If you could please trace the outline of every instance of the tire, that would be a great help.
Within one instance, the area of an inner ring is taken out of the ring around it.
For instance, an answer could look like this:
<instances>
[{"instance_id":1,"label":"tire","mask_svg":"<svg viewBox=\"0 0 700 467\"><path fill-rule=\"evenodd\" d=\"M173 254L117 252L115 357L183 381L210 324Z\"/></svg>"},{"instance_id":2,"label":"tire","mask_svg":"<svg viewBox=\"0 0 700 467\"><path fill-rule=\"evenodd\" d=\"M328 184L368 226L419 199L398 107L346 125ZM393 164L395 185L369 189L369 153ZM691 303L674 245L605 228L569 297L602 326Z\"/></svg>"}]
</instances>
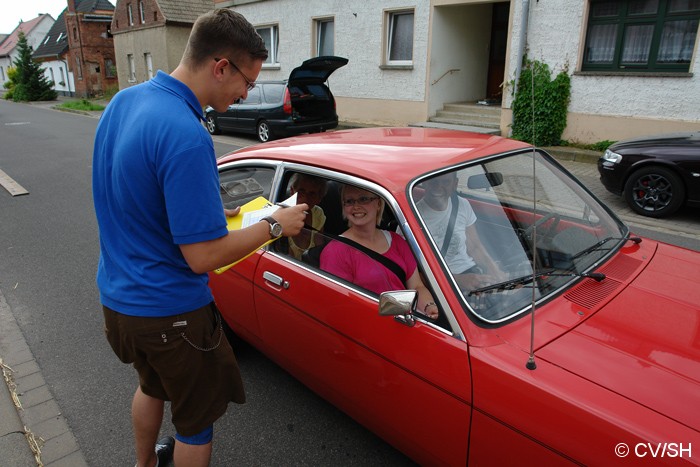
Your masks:
<instances>
[{"instance_id":1,"label":"tire","mask_svg":"<svg viewBox=\"0 0 700 467\"><path fill-rule=\"evenodd\" d=\"M272 132L266 120L260 120L257 125L256 132L258 139L262 142L266 142L272 140L273 138Z\"/></svg>"},{"instance_id":2,"label":"tire","mask_svg":"<svg viewBox=\"0 0 700 467\"><path fill-rule=\"evenodd\" d=\"M626 201L632 210L639 214L650 217L659 218L671 215L681 207L685 200L685 188L681 179L676 173L669 169L659 166L647 166L635 171L626 182L623 193Z\"/></svg>"},{"instance_id":3,"label":"tire","mask_svg":"<svg viewBox=\"0 0 700 467\"><path fill-rule=\"evenodd\" d=\"M218 125L216 118L211 114L207 114L206 117L206 127L208 131L211 135L217 135L221 133L221 131Z\"/></svg>"}]
</instances>

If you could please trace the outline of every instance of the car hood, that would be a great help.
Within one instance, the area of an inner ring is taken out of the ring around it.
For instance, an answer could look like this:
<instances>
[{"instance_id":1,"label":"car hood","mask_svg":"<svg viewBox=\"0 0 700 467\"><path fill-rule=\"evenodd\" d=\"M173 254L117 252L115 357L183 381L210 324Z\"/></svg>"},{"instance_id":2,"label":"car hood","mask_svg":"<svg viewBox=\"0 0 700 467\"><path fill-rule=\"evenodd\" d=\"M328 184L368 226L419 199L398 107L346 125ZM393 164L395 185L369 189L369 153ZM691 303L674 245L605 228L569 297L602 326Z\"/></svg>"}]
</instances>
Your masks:
<instances>
[{"instance_id":1,"label":"car hood","mask_svg":"<svg viewBox=\"0 0 700 467\"><path fill-rule=\"evenodd\" d=\"M640 275L609 303L571 331L538 350L538 356L579 376L696 430L700 431L700 420L697 410L700 405L700 289L697 282L697 273L700 269L699 255L689 255L685 250L660 243L657 252L651 262Z\"/></svg>"},{"instance_id":2,"label":"car hood","mask_svg":"<svg viewBox=\"0 0 700 467\"><path fill-rule=\"evenodd\" d=\"M609 149L614 152L619 150L650 146L693 146L700 147L700 132L685 132L683 133L674 133L657 135L637 138L620 141L611 145Z\"/></svg>"},{"instance_id":3,"label":"car hood","mask_svg":"<svg viewBox=\"0 0 700 467\"><path fill-rule=\"evenodd\" d=\"M307 82L312 81L316 81L323 84L333 72L339 68L345 66L348 62L347 58L332 56L319 56L304 61L300 66L293 69L289 76L288 82L299 81Z\"/></svg>"}]
</instances>

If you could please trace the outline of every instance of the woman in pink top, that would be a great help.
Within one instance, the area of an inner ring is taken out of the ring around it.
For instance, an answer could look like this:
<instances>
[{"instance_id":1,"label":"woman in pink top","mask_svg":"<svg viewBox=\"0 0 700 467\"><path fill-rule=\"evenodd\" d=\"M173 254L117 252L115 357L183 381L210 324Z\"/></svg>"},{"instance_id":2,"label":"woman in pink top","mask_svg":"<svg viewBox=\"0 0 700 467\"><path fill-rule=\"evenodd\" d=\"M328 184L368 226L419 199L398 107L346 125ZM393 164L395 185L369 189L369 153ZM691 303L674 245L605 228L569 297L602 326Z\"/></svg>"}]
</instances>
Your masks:
<instances>
[{"instance_id":1,"label":"woman in pink top","mask_svg":"<svg viewBox=\"0 0 700 467\"><path fill-rule=\"evenodd\" d=\"M347 219L349 228L342 236L378 253L398 264L405 273L406 284L388 268L359 250L339 241L332 241L323 250L320 257L320 267L324 270L366 289L378 293L393 290L413 289L418 291L417 309L433 320L438 317L438 308L428 290L421 280L416 261L406 241L396 233L378 229L377 225L381 220L385 201L374 193L353 186L345 185L341 190L343 217Z\"/></svg>"}]
</instances>

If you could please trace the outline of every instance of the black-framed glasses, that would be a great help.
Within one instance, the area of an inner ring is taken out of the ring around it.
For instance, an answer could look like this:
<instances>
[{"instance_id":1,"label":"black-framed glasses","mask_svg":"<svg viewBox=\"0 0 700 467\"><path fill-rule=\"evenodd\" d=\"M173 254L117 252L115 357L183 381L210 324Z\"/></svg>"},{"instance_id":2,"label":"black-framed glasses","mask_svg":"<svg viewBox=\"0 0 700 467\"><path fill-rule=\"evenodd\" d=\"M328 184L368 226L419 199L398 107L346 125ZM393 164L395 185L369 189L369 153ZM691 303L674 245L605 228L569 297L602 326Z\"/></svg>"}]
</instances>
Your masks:
<instances>
[{"instance_id":1,"label":"black-framed glasses","mask_svg":"<svg viewBox=\"0 0 700 467\"><path fill-rule=\"evenodd\" d=\"M233 61L227 58L226 59L231 66L238 71L245 81L247 86L247 91L251 91L256 86L256 82L252 80L249 79ZM214 58L215 62L216 61L222 60L219 58Z\"/></svg>"},{"instance_id":2,"label":"black-framed glasses","mask_svg":"<svg viewBox=\"0 0 700 467\"><path fill-rule=\"evenodd\" d=\"M350 198L343 200L343 205L347 207L356 205L366 205L372 201L378 199L378 197L376 196L361 196L360 198L354 199Z\"/></svg>"}]
</instances>

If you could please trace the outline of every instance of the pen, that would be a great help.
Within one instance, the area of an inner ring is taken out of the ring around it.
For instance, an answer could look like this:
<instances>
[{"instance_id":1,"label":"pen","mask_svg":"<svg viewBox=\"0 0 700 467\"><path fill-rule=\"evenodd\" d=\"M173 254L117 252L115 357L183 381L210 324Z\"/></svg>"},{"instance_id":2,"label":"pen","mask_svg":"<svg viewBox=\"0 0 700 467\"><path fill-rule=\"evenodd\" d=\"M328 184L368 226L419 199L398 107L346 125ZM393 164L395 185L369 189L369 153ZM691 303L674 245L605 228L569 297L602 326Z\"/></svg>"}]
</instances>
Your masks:
<instances>
[{"instance_id":1,"label":"pen","mask_svg":"<svg viewBox=\"0 0 700 467\"><path fill-rule=\"evenodd\" d=\"M286 208L289 207L289 206L280 202L276 202L275 205L282 208ZM310 213L307 211L303 211L304 214L307 215Z\"/></svg>"}]
</instances>

